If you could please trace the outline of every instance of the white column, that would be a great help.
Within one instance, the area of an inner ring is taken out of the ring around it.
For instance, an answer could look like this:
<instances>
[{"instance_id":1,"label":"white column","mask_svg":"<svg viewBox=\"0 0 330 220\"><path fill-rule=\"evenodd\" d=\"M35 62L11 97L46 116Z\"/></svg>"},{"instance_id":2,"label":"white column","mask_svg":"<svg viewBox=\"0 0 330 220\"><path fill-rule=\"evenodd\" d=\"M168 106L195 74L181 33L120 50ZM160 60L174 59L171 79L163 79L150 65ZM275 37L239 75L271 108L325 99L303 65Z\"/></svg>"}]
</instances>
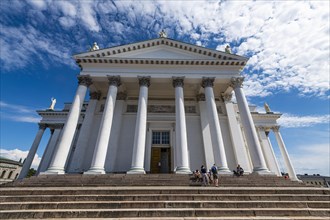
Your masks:
<instances>
[{"instance_id":1,"label":"white column","mask_svg":"<svg viewBox=\"0 0 330 220\"><path fill-rule=\"evenodd\" d=\"M105 161L107 153L111 130L116 99L118 87L121 85L120 76L108 76L109 84L109 88L103 114L102 116L101 123L96 144L90 169L83 174L104 174L105 172L104 168L105 164Z\"/></svg>"},{"instance_id":2,"label":"white column","mask_svg":"<svg viewBox=\"0 0 330 220\"><path fill-rule=\"evenodd\" d=\"M232 77L230 86L234 89L237 102L239 110L241 120L245 134L247 143L248 144L252 161L254 167L253 171L261 174L261 173L265 174L269 173L266 164L262 151L259 141L254 123L248 106L247 101L242 88L242 84L244 80L244 77Z\"/></svg>"},{"instance_id":3,"label":"white column","mask_svg":"<svg viewBox=\"0 0 330 220\"><path fill-rule=\"evenodd\" d=\"M145 150L146 136L147 111L148 89L150 85L150 77L139 77L140 92L139 95L138 109L136 123L134 140L133 149L132 162L131 167L127 174L145 174L144 165Z\"/></svg>"},{"instance_id":4,"label":"white column","mask_svg":"<svg viewBox=\"0 0 330 220\"><path fill-rule=\"evenodd\" d=\"M183 90L184 82L184 77L173 77L173 86L175 89L175 102L176 124L176 131L175 129L176 135L176 166L175 173L180 174L187 174L191 173L190 166L189 166L187 138L186 121L185 117L184 96Z\"/></svg>"},{"instance_id":5,"label":"white column","mask_svg":"<svg viewBox=\"0 0 330 220\"><path fill-rule=\"evenodd\" d=\"M84 163L85 160L80 159L82 158L86 158L86 151L88 147L90 136L91 131L93 123L94 116L97 104L98 101L101 95L100 92L90 92L90 98L85 115L81 128L76 146L76 149L72 158L72 162L70 163L69 170L71 172L82 172L83 167Z\"/></svg>"},{"instance_id":6,"label":"white column","mask_svg":"<svg viewBox=\"0 0 330 220\"><path fill-rule=\"evenodd\" d=\"M201 123L201 127L203 139L203 144L205 160L205 166L208 170L209 169L213 166L214 162L214 157L212 147L212 143L210 125L208 118L208 115L205 100L205 94L202 93L197 96L197 98L199 105L200 117Z\"/></svg>"},{"instance_id":7,"label":"white column","mask_svg":"<svg viewBox=\"0 0 330 220\"><path fill-rule=\"evenodd\" d=\"M48 168L54 154L54 151L56 147L56 144L57 142L63 126L63 124L54 124L56 125L51 125L51 129L53 129L53 132L51 136L48 144L47 147L44 152L40 163L38 169L37 174L42 173L40 172L45 172Z\"/></svg>"},{"instance_id":8,"label":"white column","mask_svg":"<svg viewBox=\"0 0 330 220\"><path fill-rule=\"evenodd\" d=\"M258 127L258 132L259 134L262 147L262 148L269 171L274 172L277 176L281 176L281 174L272 146L266 133L268 133L270 132L266 130L269 128L262 127Z\"/></svg>"},{"instance_id":9,"label":"white column","mask_svg":"<svg viewBox=\"0 0 330 220\"><path fill-rule=\"evenodd\" d=\"M242 134L241 129L236 117L236 112L234 106L234 105L231 100L232 96L232 94L223 94L222 96L225 103L226 110L228 119L230 134L236 158L236 163L240 165L244 170L247 173L251 173L252 171L249 160L248 155L247 149L246 149Z\"/></svg>"},{"instance_id":10,"label":"white column","mask_svg":"<svg viewBox=\"0 0 330 220\"><path fill-rule=\"evenodd\" d=\"M209 120L211 127L211 135L213 136L212 141L214 141L213 144L214 155L215 163L219 168L220 173L221 172L226 173L230 172L228 168L227 162L224 145L221 130L219 119L216 106L214 94L213 89L213 85L215 78L209 78L203 77L202 85L205 91L205 95L207 107L209 115Z\"/></svg>"},{"instance_id":11,"label":"white column","mask_svg":"<svg viewBox=\"0 0 330 220\"><path fill-rule=\"evenodd\" d=\"M88 87L93 83L89 75L78 75L78 81L79 85L73 102L71 106L70 110L68 114L67 120L64 126L62 135L60 138L58 146L55 152L54 157L47 171L42 174L65 174L65 166L69 153L70 149L74 136L76 130L82 107Z\"/></svg>"},{"instance_id":12,"label":"white column","mask_svg":"<svg viewBox=\"0 0 330 220\"><path fill-rule=\"evenodd\" d=\"M127 94L124 92L117 92L116 102L113 119L110 139L106 158L105 166L105 170L108 172L115 172L116 166L116 160L118 156L117 153L120 146L119 142L122 130L121 130L123 114L125 111L126 103L125 105Z\"/></svg>"},{"instance_id":13,"label":"white column","mask_svg":"<svg viewBox=\"0 0 330 220\"><path fill-rule=\"evenodd\" d=\"M277 126L272 128L279 146L280 150L286 166L290 179L294 181L301 181L298 179L292 164L290 158L283 140L279 131L279 126Z\"/></svg>"},{"instance_id":14,"label":"white column","mask_svg":"<svg viewBox=\"0 0 330 220\"><path fill-rule=\"evenodd\" d=\"M44 124L39 124L39 128L38 132L30 149L26 159L25 160L22 169L18 178L18 179L22 179L25 178L29 171L34 158L39 145L44 132L46 128L46 125Z\"/></svg>"}]
</instances>

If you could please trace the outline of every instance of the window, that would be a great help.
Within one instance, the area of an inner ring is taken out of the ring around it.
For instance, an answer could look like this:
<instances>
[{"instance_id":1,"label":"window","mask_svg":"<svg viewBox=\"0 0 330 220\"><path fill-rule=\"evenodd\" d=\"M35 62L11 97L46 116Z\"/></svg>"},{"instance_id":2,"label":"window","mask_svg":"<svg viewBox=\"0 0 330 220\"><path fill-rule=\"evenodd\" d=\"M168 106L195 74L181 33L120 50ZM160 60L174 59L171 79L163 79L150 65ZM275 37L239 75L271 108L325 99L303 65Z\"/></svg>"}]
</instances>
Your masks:
<instances>
[{"instance_id":1,"label":"window","mask_svg":"<svg viewBox=\"0 0 330 220\"><path fill-rule=\"evenodd\" d=\"M1 178L4 178L5 174L6 174L6 170L4 170L1 175Z\"/></svg>"},{"instance_id":2,"label":"window","mask_svg":"<svg viewBox=\"0 0 330 220\"><path fill-rule=\"evenodd\" d=\"M168 131L154 131L152 135L152 144L166 145L170 144L170 132Z\"/></svg>"},{"instance_id":3,"label":"window","mask_svg":"<svg viewBox=\"0 0 330 220\"><path fill-rule=\"evenodd\" d=\"M10 171L9 176L8 174L8 179L10 179L13 173L13 171Z\"/></svg>"}]
</instances>

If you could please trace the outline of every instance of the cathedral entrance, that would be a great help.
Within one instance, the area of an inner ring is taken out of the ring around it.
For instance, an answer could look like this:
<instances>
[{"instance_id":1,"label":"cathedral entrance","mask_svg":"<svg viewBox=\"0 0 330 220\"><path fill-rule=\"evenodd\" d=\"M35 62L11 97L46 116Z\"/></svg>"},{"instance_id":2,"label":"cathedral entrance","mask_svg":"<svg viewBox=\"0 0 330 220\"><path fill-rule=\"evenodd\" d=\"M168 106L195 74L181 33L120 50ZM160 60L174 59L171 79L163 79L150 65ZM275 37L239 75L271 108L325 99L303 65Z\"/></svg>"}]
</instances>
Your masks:
<instances>
[{"instance_id":1,"label":"cathedral entrance","mask_svg":"<svg viewBox=\"0 0 330 220\"><path fill-rule=\"evenodd\" d=\"M170 132L168 131L153 131L152 136L151 160L150 168L150 172L153 173L170 173L171 171L171 158L170 137Z\"/></svg>"}]
</instances>

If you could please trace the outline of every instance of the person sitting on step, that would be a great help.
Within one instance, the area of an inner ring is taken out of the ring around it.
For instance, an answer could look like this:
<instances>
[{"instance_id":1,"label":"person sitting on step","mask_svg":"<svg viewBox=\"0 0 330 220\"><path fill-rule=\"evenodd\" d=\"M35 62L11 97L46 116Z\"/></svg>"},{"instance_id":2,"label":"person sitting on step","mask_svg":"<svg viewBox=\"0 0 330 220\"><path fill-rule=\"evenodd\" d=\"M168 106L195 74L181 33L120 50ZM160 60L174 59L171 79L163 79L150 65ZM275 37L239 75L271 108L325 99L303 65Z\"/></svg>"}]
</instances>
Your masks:
<instances>
[{"instance_id":1,"label":"person sitting on step","mask_svg":"<svg viewBox=\"0 0 330 220\"><path fill-rule=\"evenodd\" d=\"M235 176L236 175L238 177L242 176L244 172L243 168L239 165L241 164L238 164L236 170L237 171L233 170Z\"/></svg>"},{"instance_id":2,"label":"person sitting on step","mask_svg":"<svg viewBox=\"0 0 330 220\"><path fill-rule=\"evenodd\" d=\"M196 182L202 182L202 176L199 170L198 169L193 172L194 180Z\"/></svg>"}]
</instances>

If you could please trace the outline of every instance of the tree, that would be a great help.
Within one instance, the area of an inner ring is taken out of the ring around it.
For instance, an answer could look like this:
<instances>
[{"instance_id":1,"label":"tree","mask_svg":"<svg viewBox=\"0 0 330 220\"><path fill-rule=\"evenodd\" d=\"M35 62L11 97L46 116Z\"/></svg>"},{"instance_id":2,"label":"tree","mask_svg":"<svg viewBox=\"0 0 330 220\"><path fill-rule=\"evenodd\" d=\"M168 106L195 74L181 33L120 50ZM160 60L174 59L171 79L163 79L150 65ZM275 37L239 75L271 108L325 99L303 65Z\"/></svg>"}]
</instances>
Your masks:
<instances>
[{"instance_id":1,"label":"tree","mask_svg":"<svg viewBox=\"0 0 330 220\"><path fill-rule=\"evenodd\" d=\"M31 169L29 170L27 175L26 178L28 178L35 175L37 171L33 168L29 168Z\"/></svg>"}]
</instances>

